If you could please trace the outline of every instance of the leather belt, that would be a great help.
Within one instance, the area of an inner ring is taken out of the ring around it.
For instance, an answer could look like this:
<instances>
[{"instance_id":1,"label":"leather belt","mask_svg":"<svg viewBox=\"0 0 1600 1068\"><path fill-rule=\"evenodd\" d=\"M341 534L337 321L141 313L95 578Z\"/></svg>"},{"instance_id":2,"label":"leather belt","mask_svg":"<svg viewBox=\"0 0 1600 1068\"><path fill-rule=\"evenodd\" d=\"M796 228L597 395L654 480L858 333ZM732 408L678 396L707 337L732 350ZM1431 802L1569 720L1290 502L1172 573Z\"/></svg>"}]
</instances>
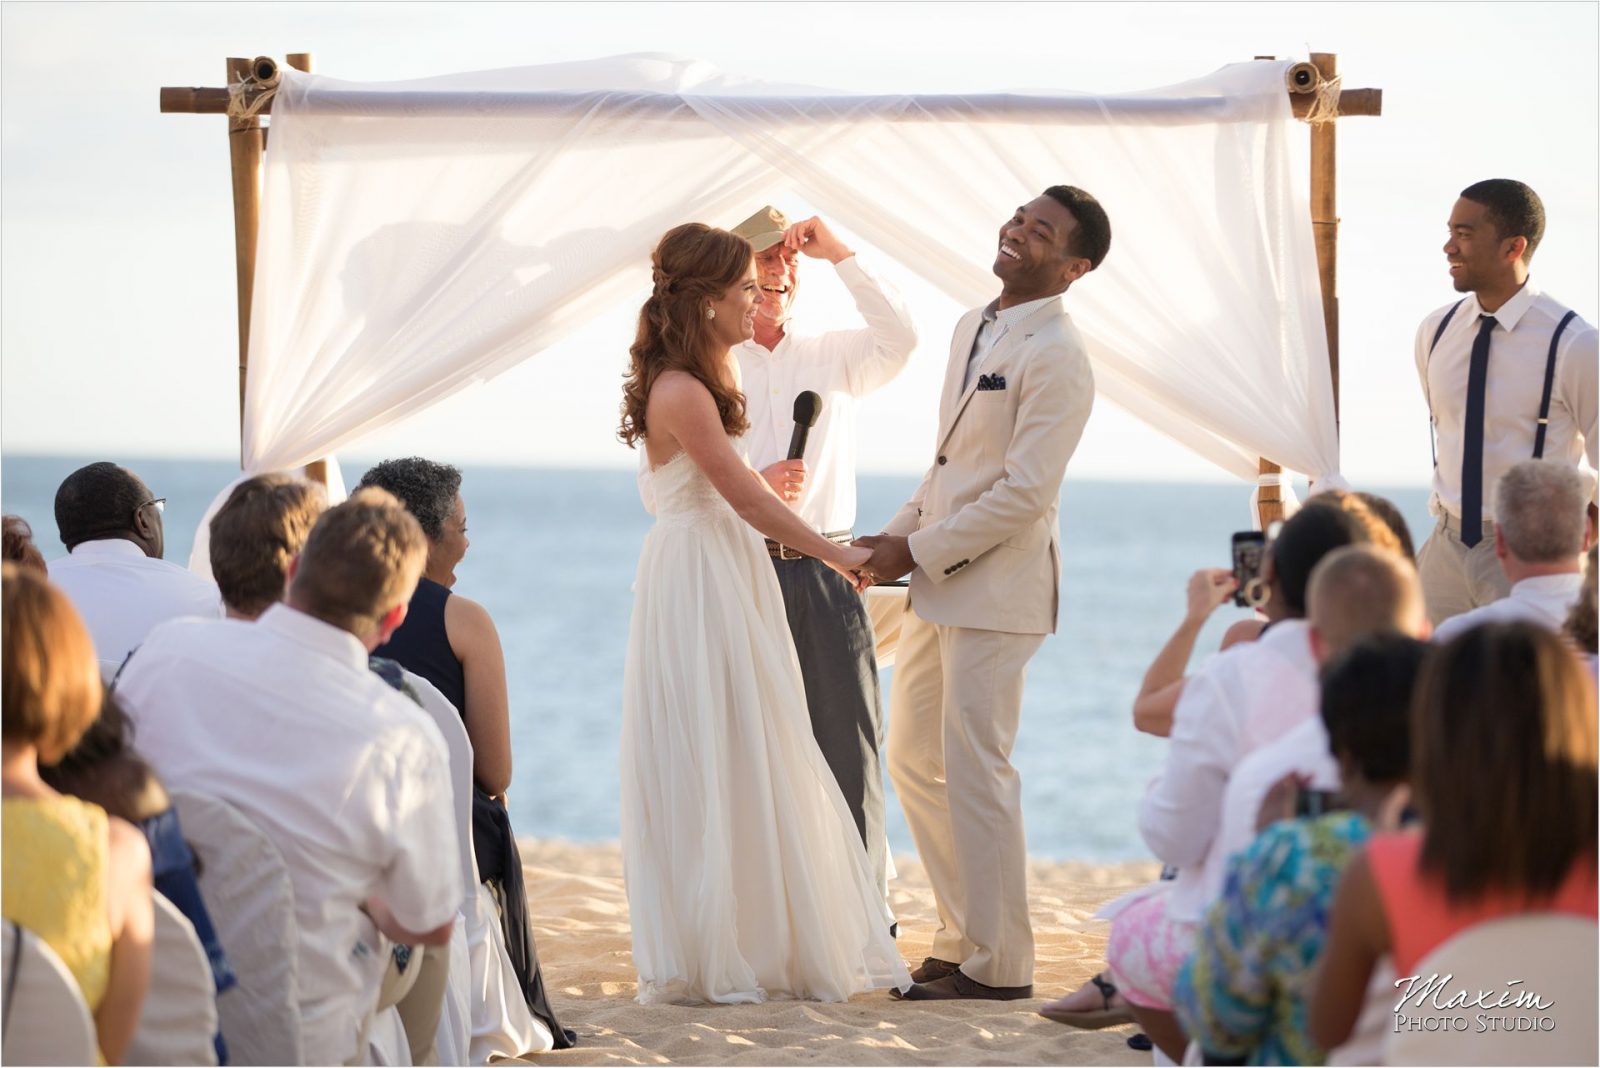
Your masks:
<instances>
[{"instance_id":1,"label":"leather belt","mask_svg":"<svg viewBox=\"0 0 1600 1068\"><path fill-rule=\"evenodd\" d=\"M788 560L795 560L808 558L806 554L770 539L765 539L769 555L774 558ZM823 533L820 536L837 544L848 544L853 538L852 532L848 530Z\"/></svg>"}]
</instances>

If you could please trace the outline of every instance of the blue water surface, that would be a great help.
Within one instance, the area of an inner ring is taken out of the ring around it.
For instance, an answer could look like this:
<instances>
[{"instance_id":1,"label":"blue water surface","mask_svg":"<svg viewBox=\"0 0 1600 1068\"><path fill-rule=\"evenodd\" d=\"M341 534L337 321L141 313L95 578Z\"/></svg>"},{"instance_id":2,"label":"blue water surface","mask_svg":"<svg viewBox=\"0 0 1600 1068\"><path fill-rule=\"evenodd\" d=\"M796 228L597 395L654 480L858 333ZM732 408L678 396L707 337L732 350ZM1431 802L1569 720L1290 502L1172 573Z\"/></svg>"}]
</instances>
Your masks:
<instances>
[{"instance_id":1,"label":"blue water surface","mask_svg":"<svg viewBox=\"0 0 1600 1068\"><path fill-rule=\"evenodd\" d=\"M1131 704L1144 671L1182 616L1186 579L1196 567L1229 565L1229 535L1248 526L1247 489L1237 484L1121 483L1067 479L1062 496L1063 569L1060 626L1031 663L1014 760L1021 774L1029 852L1042 858L1102 861L1148 859L1135 828L1135 803L1164 758L1165 742L1139 734L1131 727ZM618 832L618 742L622 678L637 554L651 520L640 506L632 471L472 467L464 472L471 544L454 589L486 605L498 626L507 655L515 768L510 807L518 834L588 841L616 839ZM167 559L186 563L196 524L213 496L237 471L228 462L120 459L166 498ZM94 459L6 455L0 463L0 504L30 521L47 559L65 553L55 534L52 505L55 489L69 472ZM859 481L858 532L874 532L915 489L915 476L863 476ZM1391 497L1406 514L1419 545L1429 528L1424 488L1363 487ZM1197 658L1215 649L1225 628L1246 613L1227 605L1216 612L1199 638ZM888 833L896 853L914 849L891 789ZM352 484L368 463L346 457L343 465Z\"/></svg>"}]
</instances>

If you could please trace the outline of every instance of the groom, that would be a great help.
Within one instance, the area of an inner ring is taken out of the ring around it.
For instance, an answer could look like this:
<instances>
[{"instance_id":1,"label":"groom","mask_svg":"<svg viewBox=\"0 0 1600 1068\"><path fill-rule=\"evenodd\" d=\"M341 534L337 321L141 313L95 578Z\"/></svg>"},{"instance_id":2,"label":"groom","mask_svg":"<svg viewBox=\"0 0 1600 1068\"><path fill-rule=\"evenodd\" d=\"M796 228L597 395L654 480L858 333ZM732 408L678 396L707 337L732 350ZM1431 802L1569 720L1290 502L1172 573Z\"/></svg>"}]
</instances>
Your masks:
<instances>
[{"instance_id":1,"label":"groom","mask_svg":"<svg viewBox=\"0 0 1600 1068\"><path fill-rule=\"evenodd\" d=\"M1095 197L1073 186L1054 186L1021 208L1001 227L993 270L1003 285L998 299L963 316L955 330L941 403L936 458L913 496L878 536L857 540L874 551L864 570L881 580L912 574L892 689L887 757L889 772L932 886L940 922L929 957L914 972L906 1000L1031 998L1035 950L1028 911L1019 775L1009 762L1018 724L1025 667L1056 623L1059 583L1057 500L1065 469L1089 416L1094 390L1089 358L1060 297L1072 283L1100 265L1110 247L1110 221Z\"/></svg>"}]
</instances>

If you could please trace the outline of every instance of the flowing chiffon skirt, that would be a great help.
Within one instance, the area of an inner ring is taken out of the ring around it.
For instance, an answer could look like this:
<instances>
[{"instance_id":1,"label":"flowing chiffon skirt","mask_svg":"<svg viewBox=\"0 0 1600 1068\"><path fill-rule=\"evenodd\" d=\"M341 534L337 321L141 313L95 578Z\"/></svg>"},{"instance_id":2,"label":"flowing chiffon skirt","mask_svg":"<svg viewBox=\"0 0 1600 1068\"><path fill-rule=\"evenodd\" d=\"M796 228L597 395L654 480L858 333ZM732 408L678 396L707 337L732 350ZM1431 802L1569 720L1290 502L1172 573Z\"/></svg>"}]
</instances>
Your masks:
<instances>
[{"instance_id":1,"label":"flowing chiffon skirt","mask_svg":"<svg viewBox=\"0 0 1600 1068\"><path fill-rule=\"evenodd\" d=\"M865 989L909 986L909 977L889 932L890 917L843 796L812 736L800 671L773 568L761 537L731 510L685 453L652 473L657 519L640 556L625 673L621 746L621 832L639 1002L732 1003L791 997L838 1001Z\"/></svg>"}]
</instances>

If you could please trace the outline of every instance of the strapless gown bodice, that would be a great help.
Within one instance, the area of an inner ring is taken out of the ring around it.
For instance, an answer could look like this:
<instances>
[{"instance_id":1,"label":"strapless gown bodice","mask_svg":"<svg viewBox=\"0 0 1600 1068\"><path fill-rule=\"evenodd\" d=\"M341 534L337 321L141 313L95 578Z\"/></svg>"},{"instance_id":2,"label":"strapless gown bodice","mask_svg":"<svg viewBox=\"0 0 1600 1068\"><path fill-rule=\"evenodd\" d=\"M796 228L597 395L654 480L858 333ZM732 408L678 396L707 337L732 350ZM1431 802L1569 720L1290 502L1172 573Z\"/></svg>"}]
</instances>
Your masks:
<instances>
[{"instance_id":1,"label":"strapless gown bodice","mask_svg":"<svg viewBox=\"0 0 1600 1068\"><path fill-rule=\"evenodd\" d=\"M700 468L694 463L686 452L680 451L668 461L652 470L651 479L657 521L678 524L692 524L704 521L738 521L737 515Z\"/></svg>"}]
</instances>

